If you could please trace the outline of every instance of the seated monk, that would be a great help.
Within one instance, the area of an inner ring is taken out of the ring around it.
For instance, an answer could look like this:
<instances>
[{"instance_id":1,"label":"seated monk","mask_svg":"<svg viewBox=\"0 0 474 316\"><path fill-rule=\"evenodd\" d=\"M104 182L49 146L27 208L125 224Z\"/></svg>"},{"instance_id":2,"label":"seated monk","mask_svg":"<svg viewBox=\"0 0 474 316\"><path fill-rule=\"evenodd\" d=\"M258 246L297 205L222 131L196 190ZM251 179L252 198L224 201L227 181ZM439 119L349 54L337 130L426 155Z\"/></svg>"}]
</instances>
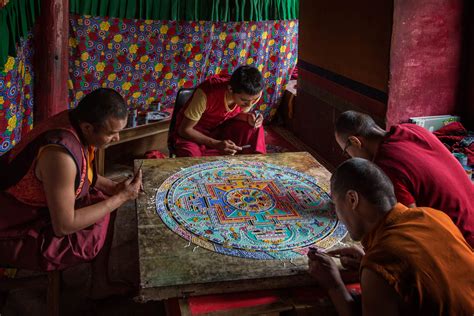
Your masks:
<instances>
[{"instance_id":1,"label":"seated monk","mask_svg":"<svg viewBox=\"0 0 474 316\"><path fill-rule=\"evenodd\" d=\"M458 227L469 244L474 248L474 186L461 165L440 141L430 132L422 127L412 124L400 124L392 126L388 132L379 127L370 116L358 112L348 111L341 114L336 123L335 130L336 140L343 151L354 157L364 158L372 161L383 170L393 183L397 200L408 207L422 206L437 209L446 213Z\"/></svg>"},{"instance_id":2,"label":"seated monk","mask_svg":"<svg viewBox=\"0 0 474 316\"><path fill-rule=\"evenodd\" d=\"M94 150L119 139L119 131L125 127L127 120L127 106L120 94L113 90L100 88L94 91L83 98L75 109L64 111L39 124L30 132L9 152L1 158L0 193L0 265L9 265L20 268L45 271L58 270L80 263L92 260L99 252L104 245L110 214L125 202L136 198L140 189L142 176L140 172L132 179L118 184L97 174L93 166Z\"/></svg>"},{"instance_id":3,"label":"seated monk","mask_svg":"<svg viewBox=\"0 0 474 316\"><path fill-rule=\"evenodd\" d=\"M362 242L365 252L361 258L360 269L362 296L362 315L471 315L474 311L474 255L473 250L466 241L457 227L445 213L434 209L421 207L409 208L397 201L392 183L379 167L366 159L353 158L341 164L331 177L331 191L337 215L346 226L352 239ZM344 286L337 265L329 255L340 254L343 267L350 252L357 256L359 252L346 248L325 253L314 249L309 252L309 272L328 293L340 315L351 315L360 314L360 309Z\"/></svg>"},{"instance_id":4,"label":"seated monk","mask_svg":"<svg viewBox=\"0 0 474 316\"><path fill-rule=\"evenodd\" d=\"M177 157L190 157L224 155L233 155L237 153L266 153L265 137L262 124L263 120L262 115L249 112L262 96L263 84L263 78L258 69L250 66L242 66L235 70L231 77L225 76L213 76L202 83L198 86L190 99L177 115L176 126L172 139Z\"/></svg>"}]
</instances>

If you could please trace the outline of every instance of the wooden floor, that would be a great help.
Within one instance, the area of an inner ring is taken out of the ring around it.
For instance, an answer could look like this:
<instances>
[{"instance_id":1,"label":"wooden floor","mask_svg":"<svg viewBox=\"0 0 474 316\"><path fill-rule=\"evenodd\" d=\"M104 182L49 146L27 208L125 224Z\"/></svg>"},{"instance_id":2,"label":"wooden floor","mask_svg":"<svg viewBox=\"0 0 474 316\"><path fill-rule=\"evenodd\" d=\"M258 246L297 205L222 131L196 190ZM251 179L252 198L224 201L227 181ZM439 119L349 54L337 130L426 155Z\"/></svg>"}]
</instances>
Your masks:
<instances>
[{"instance_id":1,"label":"wooden floor","mask_svg":"<svg viewBox=\"0 0 474 316\"><path fill-rule=\"evenodd\" d=\"M133 301L133 295L125 296L116 296L101 300L91 300L89 291L91 283L91 264L82 264L62 272L60 315L82 316L89 315L161 315L165 314L164 305L160 302L137 303ZM110 273L111 279L115 281L130 282L130 277L133 273L133 261L127 259L133 251L136 225L134 203L127 203L119 209L115 224L121 227L120 233L116 232L111 252ZM46 286L39 286L35 288L13 290L8 293L0 292L0 315L5 316L12 315L46 315ZM20 271L19 273L25 274L29 272Z\"/></svg>"}]
</instances>

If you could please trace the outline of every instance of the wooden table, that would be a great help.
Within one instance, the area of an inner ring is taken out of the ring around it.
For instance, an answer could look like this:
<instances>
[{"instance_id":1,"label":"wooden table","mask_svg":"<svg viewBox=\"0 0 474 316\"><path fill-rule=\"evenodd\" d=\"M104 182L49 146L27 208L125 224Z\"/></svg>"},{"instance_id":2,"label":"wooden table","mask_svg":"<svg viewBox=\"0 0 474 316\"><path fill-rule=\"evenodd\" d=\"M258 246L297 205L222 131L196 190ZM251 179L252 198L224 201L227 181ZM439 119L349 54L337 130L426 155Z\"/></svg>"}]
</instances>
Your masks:
<instances>
[{"instance_id":1,"label":"wooden table","mask_svg":"<svg viewBox=\"0 0 474 316\"><path fill-rule=\"evenodd\" d=\"M198 157L155 160L144 160L143 167L143 179L145 194L141 194L137 200L138 234L140 280L139 301L158 300L196 295L254 290L283 288L291 286L308 285L314 284L313 280L307 275L307 259L303 257L290 261L268 260L255 260L224 255L201 248L194 249L194 244L187 248L188 242L166 227L156 212L155 195L157 190L165 179L184 168L197 164L222 159L230 157ZM261 155L246 155L231 157L232 159L262 161L292 168L298 171L306 173L317 179L321 187L327 191L329 186L330 173L308 153L304 152ZM135 160L135 168L140 164L142 160Z\"/></svg>"}]
</instances>

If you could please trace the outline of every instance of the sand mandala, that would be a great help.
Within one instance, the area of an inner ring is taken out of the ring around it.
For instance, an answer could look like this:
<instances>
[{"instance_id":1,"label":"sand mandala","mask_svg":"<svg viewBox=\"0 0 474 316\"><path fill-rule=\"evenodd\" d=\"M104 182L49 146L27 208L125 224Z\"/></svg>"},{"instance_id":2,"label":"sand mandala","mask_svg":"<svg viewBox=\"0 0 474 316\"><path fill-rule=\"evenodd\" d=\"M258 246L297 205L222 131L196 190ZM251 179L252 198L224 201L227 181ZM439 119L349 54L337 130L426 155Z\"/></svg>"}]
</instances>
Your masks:
<instances>
[{"instance_id":1,"label":"sand mandala","mask_svg":"<svg viewBox=\"0 0 474 316\"><path fill-rule=\"evenodd\" d=\"M165 180L158 190L156 196L157 212L165 224L174 232L198 246L223 254L256 259L290 259L305 255L310 245L326 249L331 247L345 236L346 230L343 224L339 222L334 211L330 208L330 198L326 192L319 187L315 178L288 168L266 163L234 160L221 160L197 165L181 170Z\"/></svg>"}]
</instances>

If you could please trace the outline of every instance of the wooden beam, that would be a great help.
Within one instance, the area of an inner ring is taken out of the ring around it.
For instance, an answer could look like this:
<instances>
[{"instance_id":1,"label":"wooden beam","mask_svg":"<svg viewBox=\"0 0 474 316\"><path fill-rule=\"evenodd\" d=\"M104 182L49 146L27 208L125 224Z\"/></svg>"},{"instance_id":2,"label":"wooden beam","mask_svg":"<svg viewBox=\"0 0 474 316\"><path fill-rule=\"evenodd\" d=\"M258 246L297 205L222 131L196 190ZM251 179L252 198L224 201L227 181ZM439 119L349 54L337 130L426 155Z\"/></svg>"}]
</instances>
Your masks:
<instances>
[{"instance_id":1,"label":"wooden beam","mask_svg":"<svg viewBox=\"0 0 474 316\"><path fill-rule=\"evenodd\" d=\"M34 63L35 75L34 97L35 97L34 113L35 123L42 121L68 108L68 93L67 89L69 46L68 48L69 25L69 1L57 0L41 0L41 11L35 31L34 38L35 59Z\"/></svg>"}]
</instances>

